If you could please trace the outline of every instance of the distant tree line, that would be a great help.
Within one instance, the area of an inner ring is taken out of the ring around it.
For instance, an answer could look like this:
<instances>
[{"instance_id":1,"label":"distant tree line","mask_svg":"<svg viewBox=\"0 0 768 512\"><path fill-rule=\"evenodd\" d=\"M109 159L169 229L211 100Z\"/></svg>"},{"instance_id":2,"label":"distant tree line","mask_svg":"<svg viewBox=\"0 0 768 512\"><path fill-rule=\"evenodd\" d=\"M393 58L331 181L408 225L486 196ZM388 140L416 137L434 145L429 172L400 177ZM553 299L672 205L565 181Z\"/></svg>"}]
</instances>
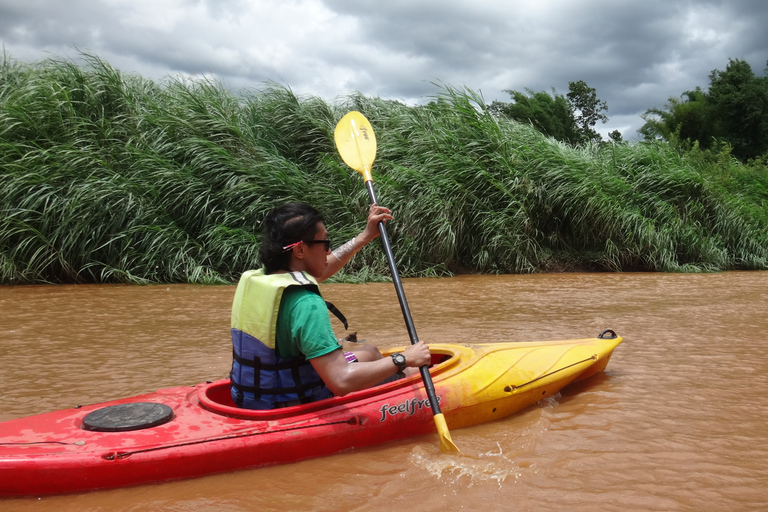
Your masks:
<instances>
[{"instance_id":1,"label":"distant tree line","mask_svg":"<svg viewBox=\"0 0 768 512\"><path fill-rule=\"evenodd\" d=\"M699 87L685 92L679 98L671 97L663 108L650 108L641 116L645 122L639 131L645 140L664 140L683 150L696 148L730 154L744 162L754 159L768 160L768 66L762 76L756 76L747 61L730 59L725 71L715 70L711 71L709 88L706 92ZM496 115L528 124L557 140L576 145L603 140L593 128L598 121L607 122L607 103L598 98L595 90L582 81L569 82L569 91L565 96L554 91L546 92L504 90L511 96L512 102L493 101L488 109ZM617 129L608 135L614 141L622 141L622 135Z\"/></svg>"},{"instance_id":2,"label":"distant tree line","mask_svg":"<svg viewBox=\"0 0 768 512\"><path fill-rule=\"evenodd\" d=\"M697 146L703 149L716 149L720 146L727 146L734 156L743 161L768 156L768 66L764 72L764 77L756 76L747 61L730 59L725 71L713 70L710 75L709 91L704 91L699 87L683 93L679 98L671 97L664 107L648 109L642 116L646 123L639 131L647 140L662 139L687 148Z\"/></svg>"}]
</instances>

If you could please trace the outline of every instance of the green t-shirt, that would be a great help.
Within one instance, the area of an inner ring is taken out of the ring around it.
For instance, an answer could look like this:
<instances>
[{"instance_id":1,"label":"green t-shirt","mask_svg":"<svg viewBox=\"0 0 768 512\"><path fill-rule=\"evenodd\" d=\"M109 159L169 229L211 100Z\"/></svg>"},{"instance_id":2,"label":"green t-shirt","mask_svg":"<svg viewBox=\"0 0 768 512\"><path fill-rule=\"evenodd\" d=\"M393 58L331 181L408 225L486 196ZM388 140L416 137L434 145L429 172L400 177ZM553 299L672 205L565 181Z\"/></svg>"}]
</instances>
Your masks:
<instances>
[{"instance_id":1,"label":"green t-shirt","mask_svg":"<svg viewBox=\"0 0 768 512\"><path fill-rule=\"evenodd\" d=\"M302 354L308 359L319 357L340 348L332 328L326 304L322 297L307 289L297 286L289 286L283 293L276 326L276 350L279 356L285 358L295 357Z\"/></svg>"}]
</instances>

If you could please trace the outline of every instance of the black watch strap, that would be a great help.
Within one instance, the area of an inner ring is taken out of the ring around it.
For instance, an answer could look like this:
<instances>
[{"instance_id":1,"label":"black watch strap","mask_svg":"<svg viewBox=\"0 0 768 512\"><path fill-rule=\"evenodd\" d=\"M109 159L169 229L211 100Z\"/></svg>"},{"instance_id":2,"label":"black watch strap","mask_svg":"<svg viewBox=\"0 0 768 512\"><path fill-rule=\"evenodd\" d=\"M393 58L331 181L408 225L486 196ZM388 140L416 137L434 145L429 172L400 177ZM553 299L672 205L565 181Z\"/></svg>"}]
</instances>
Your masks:
<instances>
[{"instance_id":1,"label":"black watch strap","mask_svg":"<svg viewBox=\"0 0 768 512\"><path fill-rule=\"evenodd\" d=\"M398 367L398 373L402 373L406 367L406 360L405 356L401 353L395 353L391 355L394 364Z\"/></svg>"}]
</instances>

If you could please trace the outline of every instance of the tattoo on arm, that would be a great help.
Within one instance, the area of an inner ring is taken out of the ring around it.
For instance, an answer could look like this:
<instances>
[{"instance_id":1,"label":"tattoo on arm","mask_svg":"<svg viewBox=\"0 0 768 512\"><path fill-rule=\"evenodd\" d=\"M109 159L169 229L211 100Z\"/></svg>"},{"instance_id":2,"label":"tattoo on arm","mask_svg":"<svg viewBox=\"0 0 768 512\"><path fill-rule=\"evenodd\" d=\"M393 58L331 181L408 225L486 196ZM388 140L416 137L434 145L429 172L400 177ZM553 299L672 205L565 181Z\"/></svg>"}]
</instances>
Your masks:
<instances>
[{"instance_id":1,"label":"tattoo on arm","mask_svg":"<svg viewBox=\"0 0 768 512\"><path fill-rule=\"evenodd\" d=\"M359 249L356 242L356 240L353 236L353 238L331 252L339 261L345 262L345 258L350 257L356 253Z\"/></svg>"}]
</instances>

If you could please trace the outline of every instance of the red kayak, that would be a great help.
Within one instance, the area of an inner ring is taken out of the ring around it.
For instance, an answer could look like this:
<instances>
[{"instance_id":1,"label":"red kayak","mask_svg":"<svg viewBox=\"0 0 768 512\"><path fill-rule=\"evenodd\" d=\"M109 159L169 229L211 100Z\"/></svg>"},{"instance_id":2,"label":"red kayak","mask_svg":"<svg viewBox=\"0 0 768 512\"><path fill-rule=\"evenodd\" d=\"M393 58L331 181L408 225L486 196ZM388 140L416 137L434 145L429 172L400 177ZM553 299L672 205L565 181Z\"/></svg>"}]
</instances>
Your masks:
<instances>
[{"instance_id":1,"label":"red kayak","mask_svg":"<svg viewBox=\"0 0 768 512\"><path fill-rule=\"evenodd\" d=\"M267 411L252 411L237 408L231 401L228 379L193 386L162 389L150 394L0 422L0 497L79 492L180 479L301 460L346 450L436 432L431 410L419 375L366 390L305 405ZM465 345L431 344L433 364L430 369L437 396L449 427L454 429L503 418L552 395L570 383L590 377L605 368L614 349L623 341L610 330L596 338L576 340Z\"/></svg>"}]
</instances>

